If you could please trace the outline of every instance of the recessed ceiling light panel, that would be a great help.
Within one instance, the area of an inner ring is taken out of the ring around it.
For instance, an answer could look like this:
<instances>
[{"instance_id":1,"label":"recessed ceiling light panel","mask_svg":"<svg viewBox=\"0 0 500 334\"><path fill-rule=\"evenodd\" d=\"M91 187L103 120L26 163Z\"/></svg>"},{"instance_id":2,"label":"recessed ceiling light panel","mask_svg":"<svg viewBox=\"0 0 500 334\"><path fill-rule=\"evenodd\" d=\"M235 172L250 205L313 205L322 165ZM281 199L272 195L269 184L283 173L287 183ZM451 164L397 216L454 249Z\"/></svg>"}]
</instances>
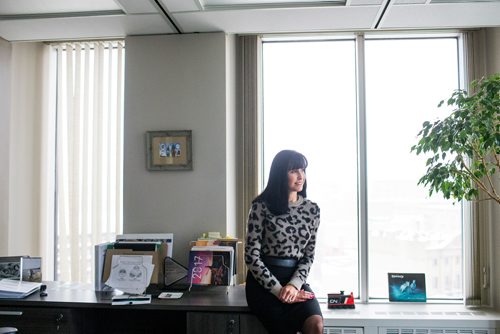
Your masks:
<instances>
[{"instance_id":1,"label":"recessed ceiling light panel","mask_svg":"<svg viewBox=\"0 0 500 334\"><path fill-rule=\"evenodd\" d=\"M444 3L476 3L493 2L500 2L500 0L431 0L430 2L431 4Z\"/></svg>"},{"instance_id":2,"label":"recessed ceiling light panel","mask_svg":"<svg viewBox=\"0 0 500 334\"><path fill-rule=\"evenodd\" d=\"M41 14L54 13L77 12L91 12L110 11L121 10L121 8L116 4L114 0L87 0L83 1L73 0L52 0L48 1L30 0L0 0L0 15L18 15Z\"/></svg>"},{"instance_id":3,"label":"recessed ceiling light panel","mask_svg":"<svg viewBox=\"0 0 500 334\"><path fill-rule=\"evenodd\" d=\"M345 0L332 0L328 1L308 0L199 0L204 10L237 9L248 9L271 8L280 8L303 7L341 6L345 5Z\"/></svg>"}]
</instances>

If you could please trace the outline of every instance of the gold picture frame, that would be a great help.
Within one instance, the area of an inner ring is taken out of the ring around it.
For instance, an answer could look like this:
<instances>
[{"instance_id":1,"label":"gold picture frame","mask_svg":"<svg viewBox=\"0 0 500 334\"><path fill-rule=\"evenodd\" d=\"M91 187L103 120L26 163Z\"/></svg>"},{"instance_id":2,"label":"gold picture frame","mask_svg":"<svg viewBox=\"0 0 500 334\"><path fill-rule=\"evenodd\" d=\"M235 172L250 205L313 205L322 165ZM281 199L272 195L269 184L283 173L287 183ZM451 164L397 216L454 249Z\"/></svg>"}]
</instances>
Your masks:
<instances>
[{"instance_id":1,"label":"gold picture frame","mask_svg":"<svg viewBox=\"0 0 500 334\"><path fill-rule=\"evenodd\" d=\"M180 170L193 170L192 151L192 130L166 130L164 131L150 131L146 132L146 151L147 169L151 171Z\"/></svg>"}]
</instances>

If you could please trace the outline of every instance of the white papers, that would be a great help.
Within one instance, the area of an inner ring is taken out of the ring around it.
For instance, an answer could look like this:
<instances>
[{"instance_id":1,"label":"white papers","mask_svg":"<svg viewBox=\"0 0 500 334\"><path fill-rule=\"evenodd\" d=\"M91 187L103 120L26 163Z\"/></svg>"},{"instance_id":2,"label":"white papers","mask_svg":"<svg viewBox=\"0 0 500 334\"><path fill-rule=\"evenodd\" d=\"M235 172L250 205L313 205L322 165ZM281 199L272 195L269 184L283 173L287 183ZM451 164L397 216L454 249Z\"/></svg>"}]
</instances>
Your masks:
<instances>
[{"instance_id":1,"label":"white papers","mask_svg":"<svg viewBox=\"0 0 500 334\"><path fill-rule=\"evenodd\" d=\"M42 283L21 281L17 280L7 279L2 279L0 282L0 298L23 298L40 289Z\"/></svg>"},{"instance_id":2,"label":"white papers","mask_svg":"<svg viewBox=\"0 0 500 334\"><path fill-rule=\"evenodd\" d=\"M154 267L152 263L152 255L113 255L111 267L111 272L108 280L106 281L106 285L130 294L142 294L150 284L151 279Z\"/></svg>"}]
</instances>

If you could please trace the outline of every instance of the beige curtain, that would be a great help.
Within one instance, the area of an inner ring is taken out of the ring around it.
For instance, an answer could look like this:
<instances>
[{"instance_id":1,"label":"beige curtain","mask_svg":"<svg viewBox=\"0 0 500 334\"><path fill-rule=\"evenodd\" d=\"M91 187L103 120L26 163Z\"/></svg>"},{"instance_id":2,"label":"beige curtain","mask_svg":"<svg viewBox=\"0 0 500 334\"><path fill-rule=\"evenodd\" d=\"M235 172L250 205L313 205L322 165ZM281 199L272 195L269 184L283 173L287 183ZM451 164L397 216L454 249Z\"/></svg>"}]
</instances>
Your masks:
<instances>
[{"instance_id":1,"label":"beige curtain","mask_svg":"<svg viewBox=\"0 0 500 334\"><path fill-rule=\"evenodd\" d=\"M122 231L122 172L123 138L123 69L124 47L121 41L62 43L53 46L57 52L58 76L57 97L57 132L56 186L57 262L58 272L56 276L57 281L93 282L93 263L94 245L111 240Z\"/></svg>"},{"instance_id":2,"label":"beige curtain","mask_svg":"<svg viewBox=\"0 0 500 334\"><path fill-rule=\"evenodd\" d=\"M44 281L53 279L53 221L54 141L54 104L55 64L51 56L50 47L42 43L34 42L11 43L10 86L10 101L8 129L9 135L7 160L9 167L7 171L8 185L8 221L5 233L7 237L7 255L26 255L42 257L42 272Z\"/></svg>"},{"instance_id":3,"label":"beige curtain","mask_svg":"<svg viewBox=\"0 0 500 334\"><path fill-rule=\"evenodd\" d=\"M258 192L258 188L260 177L259 149L260 141L259 113L261 105L260 97L262 78L262 71L261 60L262 56L261 45L261 38L258 36L239 36L238 45L238 63L239 69L238 88L240 99L238 108L240 111L238 114L239 150L238 191L239 196L238 205L238 234L242 240L246 240L246 224L251 201L255 198ZM240 259L241 267L237 269L242 275L246 275L246 271L243 259ZM244 277L238 277L239 283L244 281Z\"/></svg>"},{"instance_id":4,"label":"beige curtain","mask_svg":"<svg viewBox=\"0 0 500 334\"><path fill-rule=\"evenodd\" d=\"M492 252L491 248L492 242L492 223L490 213L491 201L475 201L466 206L465 214L469 216L471 224L465 227L464 236L465 276L464 275L465 287L464 296L466 301L466 305L473 306L490 306L492 302L491 276L492 260L491 256ZM470 83L474 80L478 80L487 74L486 67L486 47L485 32L483 28L478 30L463 32L465 80L464 87L469 91L471 91Z\"/></svg>"}]
</instances>

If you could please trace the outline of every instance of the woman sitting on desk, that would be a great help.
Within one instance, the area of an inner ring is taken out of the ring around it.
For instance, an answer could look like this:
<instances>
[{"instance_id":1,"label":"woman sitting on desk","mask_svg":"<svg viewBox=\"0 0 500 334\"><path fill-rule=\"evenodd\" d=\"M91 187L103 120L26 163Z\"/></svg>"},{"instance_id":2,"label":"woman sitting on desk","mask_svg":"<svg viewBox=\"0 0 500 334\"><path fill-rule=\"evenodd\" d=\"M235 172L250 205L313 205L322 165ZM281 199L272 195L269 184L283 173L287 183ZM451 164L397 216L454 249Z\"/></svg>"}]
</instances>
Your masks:
<instances>
[{"instance_id":1,"label":"woman sitting on desk","mask_svg":"<svg viewBox=\"0 0 500 334\"><path fill-rule=\"evenodd\" d=\"M303 155L295 151L285 150L277 154L272 163L268 183L264 191L253 201L248 220L248 230L245 251L245 261L249 269L246 284L246 296L248 305L252 311L261 321L270 333L296 334L298 332L305 334L323 334L323 319L319 304L306 281L308 274L313 263L317 230L320 222L320 211L317 205L306 198L306 183L305 170L308 162Z\"/></svg>"}]
</instances>

